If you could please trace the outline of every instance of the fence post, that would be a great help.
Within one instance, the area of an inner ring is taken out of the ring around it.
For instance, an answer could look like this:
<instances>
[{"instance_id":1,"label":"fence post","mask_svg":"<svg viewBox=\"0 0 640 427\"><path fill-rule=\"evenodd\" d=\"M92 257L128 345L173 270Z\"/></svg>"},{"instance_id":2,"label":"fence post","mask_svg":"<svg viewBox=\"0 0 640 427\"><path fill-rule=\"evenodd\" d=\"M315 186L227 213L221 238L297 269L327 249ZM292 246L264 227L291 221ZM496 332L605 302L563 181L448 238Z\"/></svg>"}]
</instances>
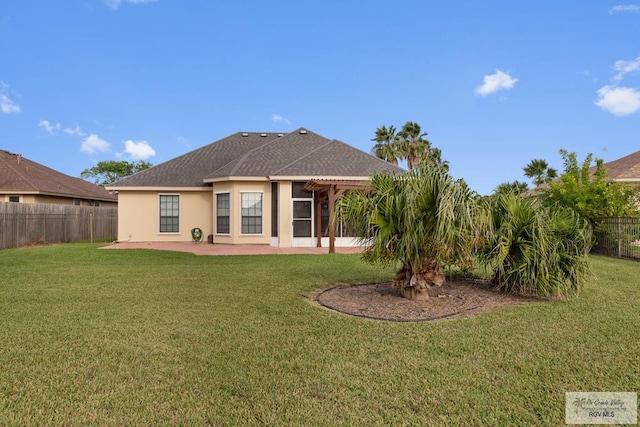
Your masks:
<instances>
[{"instance_id":1,"label":"fence post","mask_svg":"<svg viewBox=\"0 0 640 427\"><path fill-rule=\"evenodd\" d=\"M622 258L622 248L621 221L621 217L618 217L617 230L618 251L618 258Z\"/></svg>"},{"instance_id":2,"label":"fence post","mask_svg":"<svg viewBox=\"0 0 640 427\"><path fill-rule=\"evenodd\" d=\"M89 223L90 231L90 242L93 243L93 210L91 210L89 214L89 219L90 219Z\"/></svg>"}]
</instances>

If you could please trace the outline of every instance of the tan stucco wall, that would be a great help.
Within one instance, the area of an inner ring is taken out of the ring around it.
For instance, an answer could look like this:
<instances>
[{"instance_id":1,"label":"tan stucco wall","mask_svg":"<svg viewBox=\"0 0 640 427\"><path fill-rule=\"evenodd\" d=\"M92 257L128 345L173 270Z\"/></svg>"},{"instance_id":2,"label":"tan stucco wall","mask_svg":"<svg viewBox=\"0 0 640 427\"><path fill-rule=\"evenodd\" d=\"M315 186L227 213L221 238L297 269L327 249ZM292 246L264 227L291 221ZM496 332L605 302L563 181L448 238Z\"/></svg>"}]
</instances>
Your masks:
<instances>
[{"instance_id":1,"label":"tan stucco wall","mask_svg":"<svg viewBox=\"0 0 640 427\"><path fill-rule=\"evenodd\" d=\"M241 182L220 182L214 183L213 188L214 197L213 208L211 216L214 227L216 222L215 213L217 208L215 205L215 194L222 193L230 193L230 234L214 234L214 243L227 244L270 244L271 238L271 183L267 181L243 181ZM241 235L241 192L257 192L262 193L262 233L258 235Z\"/></svg>"},{"instance_id":2,"label":"tan stucco wall","mask_svg":"<svg viewBox=\"0 0 640 427\"><path fill-rule=\"evenodd\" d=\"M163 191L156 189L151 191L119 190L118 219L118 240L139 242L166 241L191 241L191 229L195 227L202 229L205 240L209 234L213 234L214 244L272 244L271 229L271 214L272 210L271 181L224 181L213 183L213 187L197 191L178 190L174 191ZM241 235L241 196L243 192L262 192L262 233L258 235ZM279 181L278 186L278 247L292 247L291 181ZM159 194L176 194L180 196L180 233L159 233ZM216 197L217 193L230 193L230 234L220 234L216 231Z\"/></svg>"},{"instance_id":3,"label":"tan stucco wall","mask_svg":"<svg viewBox=\"0 0 640 427\"><path fill-rule=\"evenodd\" d=\"M132 241L136 242L159 241L192 241L191 230L196 227L202 229L205 242L207 236L212 233L212 196L211 189L200 191L119 191L118 220L118 241ZM159 196L161 195L179 195L179 233L159 233Z\"/></svg>"}]
</instances>

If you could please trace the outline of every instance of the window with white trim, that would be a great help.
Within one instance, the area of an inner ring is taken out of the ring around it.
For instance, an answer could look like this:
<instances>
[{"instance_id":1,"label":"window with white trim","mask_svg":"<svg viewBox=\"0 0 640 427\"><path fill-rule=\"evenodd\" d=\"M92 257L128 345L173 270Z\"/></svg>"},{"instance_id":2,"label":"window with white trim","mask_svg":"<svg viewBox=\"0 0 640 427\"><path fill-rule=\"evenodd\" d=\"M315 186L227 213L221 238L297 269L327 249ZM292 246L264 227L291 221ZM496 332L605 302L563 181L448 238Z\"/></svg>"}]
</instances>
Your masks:
<instances>
[{"instance_id":1,"label":"window with white trim","mask_svg":"<svg viewBox=\"0 0 640 427\"><path fill-rule=\"evenodd\" d=\"M179 233L179 195L159 195L160 211L160 233Z\"/></svg>"},{"instance_id":2,"label":"window with white trim","mask_svg":"<svg viewBox=\"0 0 640 427\"><path fill-rule=\"evenodd\" d=\"M248 192L246 193L241 193L241 234L262 234L262 193L256 192Z\"/></svg>"},{"instance_id":3,"label":"window with white trim","mask_svg":"<svg viewBox=\"0 0 640 427\"><path fill-rule=\"evenodd\" d=\"M230 234L230 193L220 193L216 195L216 232L219 234Z\"/></svg>"}]
</instances>

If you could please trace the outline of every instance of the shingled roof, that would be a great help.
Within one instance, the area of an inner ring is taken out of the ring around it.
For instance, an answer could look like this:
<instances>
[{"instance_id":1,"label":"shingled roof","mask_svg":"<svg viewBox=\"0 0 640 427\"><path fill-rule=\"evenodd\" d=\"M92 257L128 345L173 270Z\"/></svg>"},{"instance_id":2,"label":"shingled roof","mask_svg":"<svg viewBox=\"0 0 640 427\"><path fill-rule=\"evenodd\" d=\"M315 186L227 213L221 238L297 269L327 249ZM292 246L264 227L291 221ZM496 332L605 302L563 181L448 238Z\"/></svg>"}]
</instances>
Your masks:
<instances>
[{"instance_id":1,"label":"shingled roof","mask_svg":"<svg viewBox=\"0 0 640 427\"><path fill-rule=\"evenodd\" d=\"M379 172L386 171L400 173L404 170L337 140L331 140L305 129L301 128L289 133L270 133L240 132L133 175L109 186L109 188L128 187L200 187L221 179L237 177L290 177L294 176L309 177L367 177Z\"/></svg>"},{"instance_id":2,"label":"shingled roof","mask_svg":"<svg viewBox=\"0 0 640 427\"><path fill-rule=\"evenodd\" d=\"M627 182L640 182L640 151L636 152L616 160L602 164L607 173L607 176L614 181Z\"/></svg>"},{"instance_id":3,"label":"shingled roof","mask_svg":"<svg viewBox=\"0 0 640 427\"><path fill-rule=\"evenodd\" d=\"M93 184L82 179L69 176L30 160L19 154L15 154L4 150L0 150L0 192L10 192L28 194L35 194L104 201L117 202L117 195L111 193L100 186Z\"/></svg>"}]
</instances>

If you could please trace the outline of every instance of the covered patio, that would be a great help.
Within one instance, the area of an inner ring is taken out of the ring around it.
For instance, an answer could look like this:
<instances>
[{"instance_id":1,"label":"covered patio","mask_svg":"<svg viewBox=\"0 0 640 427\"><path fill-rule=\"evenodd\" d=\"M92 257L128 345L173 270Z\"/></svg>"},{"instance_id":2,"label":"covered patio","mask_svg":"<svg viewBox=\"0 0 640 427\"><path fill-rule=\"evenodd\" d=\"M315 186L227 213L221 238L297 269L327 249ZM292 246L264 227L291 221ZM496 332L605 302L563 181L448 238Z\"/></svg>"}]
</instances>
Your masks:
<instances>
[{"instance_id":1,"label":"covered patio","mask_svg":"<svg viewBox=\"0 0 640 427\"><path fill-rule=\"evenodd\" d=\"M329 220L328 232L329 236L329 253L335 253L336 249L335 242L336 238L335 231L335 217L333 213L335 209L335 203L342 195L349 191L357 189L362 190L367 189L368 181L342 180L315 179L308 181L304 188L310 191L315 191L317 195L315 208L316 212L316 218L321 218L322 205L325 200L328 200ZM316 221L316 237L317 241L316 248L322 248L322 226L321 221Z\"/></svg>"}]
</instances>

